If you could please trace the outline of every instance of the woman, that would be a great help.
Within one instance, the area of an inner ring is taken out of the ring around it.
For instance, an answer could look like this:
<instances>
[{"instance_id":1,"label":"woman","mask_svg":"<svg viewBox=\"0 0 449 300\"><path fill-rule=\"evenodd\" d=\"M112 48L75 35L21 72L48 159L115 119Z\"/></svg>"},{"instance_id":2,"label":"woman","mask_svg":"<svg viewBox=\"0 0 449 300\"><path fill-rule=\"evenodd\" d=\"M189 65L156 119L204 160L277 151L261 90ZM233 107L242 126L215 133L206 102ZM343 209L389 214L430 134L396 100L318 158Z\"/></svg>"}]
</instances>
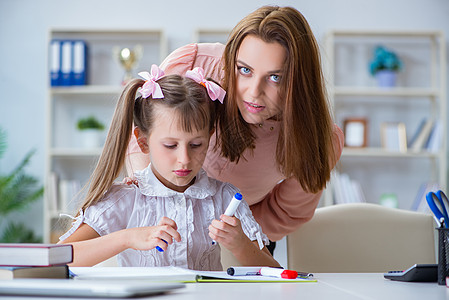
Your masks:
<instances>
[{"instance_id":1,"label":"woman","mask_svg":"<svg viewBox=\"0 0 449 300\"><path fill-rule=\"evenodd\" d=\"M239 188L250 206L255 218L271 241L279 240L312 218L331 171L340 157L344 140L342 131L333 123L326 98L318 46L310 27L302 14L292 7L263 6L242 19L232 31L226 46L218 44L191 44L178 49L168 56L161 66L168 73L182 74L195 67L202 67L208 76L221 83L228 95L217 119L217 131L211 140L204 167L209 176L233 184ZM145 168L149 163L138 150L136 142L131 141L127 166L129 172Z\"/></svg>"}]
</instances>

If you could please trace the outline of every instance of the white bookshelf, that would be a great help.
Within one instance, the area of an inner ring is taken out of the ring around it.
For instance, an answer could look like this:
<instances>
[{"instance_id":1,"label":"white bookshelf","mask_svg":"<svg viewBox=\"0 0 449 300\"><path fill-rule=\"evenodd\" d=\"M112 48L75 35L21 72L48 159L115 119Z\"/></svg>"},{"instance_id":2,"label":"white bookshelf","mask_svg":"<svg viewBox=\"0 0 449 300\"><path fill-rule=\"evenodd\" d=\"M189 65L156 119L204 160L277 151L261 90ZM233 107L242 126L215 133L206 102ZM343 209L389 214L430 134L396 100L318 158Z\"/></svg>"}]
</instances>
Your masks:
<instances>
[{"instance_id":1,"label":"white bookshelf","mask_svg":"<svg viewBox=\"0 0 449 300\"><path fill-rule=\"evenodd\" d=\"M341 173L347 173L352 178L358 180L364 191L367 202L378 203L382 193L393 193L398 197L399 208L410 209L420 185L425 182L437 182L442 189L447 188L447 133L446 54L444 34L438 31L415 32L393 31L335 30L326 34L324 55L328 92L336 123L344 130L344 120L350 118L363 118L368 120L368 147L358 148L345 147L336 169ZM404 152L387 150L381 145L381 124L385 122L400 122L405 124L408 141L412 137L422 119L434 119L440 122L442 130L442 140L438 151L431 152L424 149L417 151L408 150ZM405 65L399 74L396 86L391 88L379 88L369 73L368 65L372 59L372 51L376 45L382 45L396 52ZM334 205L332 188L328 188L324 194L323 205ZM330 187L335 183L331 181Z\"/></svg>"},{"instance_id":2,"label":"white bookshelf","mask_svg":"<svg viewBox=\"0 0 449 300\"><path fill-rule=\"evenodd\" d=\"M51 87L48 79L46 162L45 176L46 180L46 189L44 197L44 242L56 242L59 235L65 231L68 218L60 217L60 213L74 214L73 209L68 209L68 203L61 203L61 195L55 193L52 184L52 174L56 174L60 181L71 182L77 182L82 186L86 183L92 171L101 152L102 147L86 148L82 146L82 138L76 127L76 123L79 118L93 115L108 127L110 123L117 100L122 90L121 84L124 72L118 61L113 55L113 47L132 48L140 44L143 48L142 56L134 70L134 77L140 70L149 70L152 64L159 64L167 56L167 44L164 31L156 29L102 29L80 28L54 28L49 31L48 38L48 45L52 39L80 39L86 42L88 50L87 85L83 86L63 87ZM103 133L103 139L106 135L107 128Z\"/></svg>"},{"instance_id":3,"label":"white bookshelf","mask_svg":"<svg viewBox=\"0 0 449 300\"><path fill-rule=\"evenodd\" d=\"M214 43L218 42L224 44L226 44L229 35L231 31L231 29L221 28L221 29L199 28L195 30L193 37L193 42L198 43Z\"/></svg>"}]
</instances>

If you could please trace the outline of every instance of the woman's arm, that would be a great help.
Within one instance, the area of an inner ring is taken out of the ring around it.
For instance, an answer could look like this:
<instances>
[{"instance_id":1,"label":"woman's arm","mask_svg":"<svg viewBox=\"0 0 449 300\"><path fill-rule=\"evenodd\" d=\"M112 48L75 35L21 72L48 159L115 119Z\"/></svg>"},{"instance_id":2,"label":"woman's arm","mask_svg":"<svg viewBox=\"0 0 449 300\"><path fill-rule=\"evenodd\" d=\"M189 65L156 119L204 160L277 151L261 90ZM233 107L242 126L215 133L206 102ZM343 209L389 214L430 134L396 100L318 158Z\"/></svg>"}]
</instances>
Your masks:
<instances>
[{"instance_id":1,"label":"woman's arm","mask_svg":"<svg viewBox=\"0 0 449 300\"><path fill-rule=\"evenodd\" d=\"M276 241L281 239L298 228L303 224L307 222L312 218L321 197L322 191L314 194L305 192L298 181L292 178L289 178L276 185L270 193L266 195L263 200L250 206L252 213L256 220L261 226L264 232L271 241ZM337 163L341 155L344 142L344 137L343 133L339 127L335 125L333 137L334 157L329 157L333 167Z\"/></svg>"}]
</instances>

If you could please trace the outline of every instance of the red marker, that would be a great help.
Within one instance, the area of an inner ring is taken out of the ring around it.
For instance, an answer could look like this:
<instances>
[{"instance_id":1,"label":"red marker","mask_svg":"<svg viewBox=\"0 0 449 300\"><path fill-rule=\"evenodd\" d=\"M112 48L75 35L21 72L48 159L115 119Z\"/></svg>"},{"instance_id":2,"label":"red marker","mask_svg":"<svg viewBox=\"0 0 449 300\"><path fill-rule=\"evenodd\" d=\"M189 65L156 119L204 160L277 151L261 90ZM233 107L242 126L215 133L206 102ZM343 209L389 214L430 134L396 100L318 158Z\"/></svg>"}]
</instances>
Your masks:
<instances>
[{"instance_id":1,"label":"red marker","mask_svg":"<svg viewBox=\"0 0 449 300\"><path fill-rule=\"evenodd\" d=\"M298 277L298 275L297 271L291 270L282 269L278 268L263 267L261 268L260 269L260 275L265 276L275 277L287 279L294 279Z\"/></svg>"}]
</instances>

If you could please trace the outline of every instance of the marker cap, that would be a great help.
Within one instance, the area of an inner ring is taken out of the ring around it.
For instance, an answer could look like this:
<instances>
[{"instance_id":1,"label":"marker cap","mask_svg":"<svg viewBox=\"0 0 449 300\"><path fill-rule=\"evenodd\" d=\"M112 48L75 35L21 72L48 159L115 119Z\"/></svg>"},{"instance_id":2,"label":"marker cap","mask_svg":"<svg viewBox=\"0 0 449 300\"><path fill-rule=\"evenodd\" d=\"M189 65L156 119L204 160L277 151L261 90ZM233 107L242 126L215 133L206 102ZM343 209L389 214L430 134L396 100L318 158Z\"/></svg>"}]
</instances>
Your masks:
<instances>
[{"instance_id":1,"label":"marker cap","mask_svg":"<svg viewBox=\"0 0 449 300\"><path fill-rule=\"evenodd\" d=\"M281 278L288 279L294 279L298 277L298 275L297 271L291 270L284 270L281 274Z\"/></svg>"}]
</instances>

